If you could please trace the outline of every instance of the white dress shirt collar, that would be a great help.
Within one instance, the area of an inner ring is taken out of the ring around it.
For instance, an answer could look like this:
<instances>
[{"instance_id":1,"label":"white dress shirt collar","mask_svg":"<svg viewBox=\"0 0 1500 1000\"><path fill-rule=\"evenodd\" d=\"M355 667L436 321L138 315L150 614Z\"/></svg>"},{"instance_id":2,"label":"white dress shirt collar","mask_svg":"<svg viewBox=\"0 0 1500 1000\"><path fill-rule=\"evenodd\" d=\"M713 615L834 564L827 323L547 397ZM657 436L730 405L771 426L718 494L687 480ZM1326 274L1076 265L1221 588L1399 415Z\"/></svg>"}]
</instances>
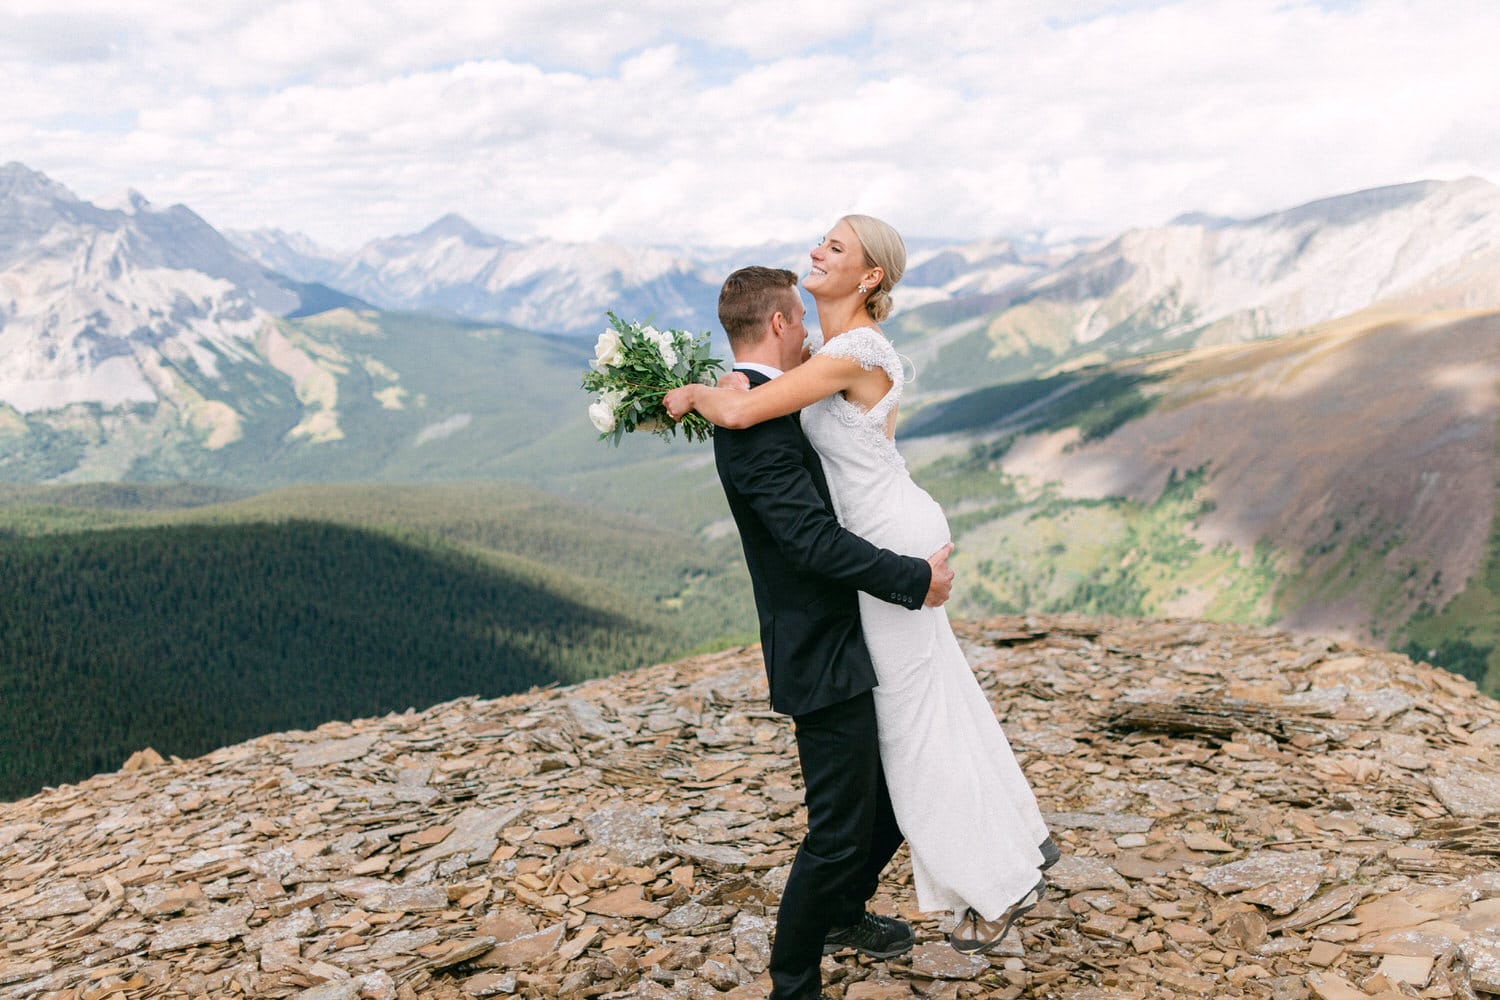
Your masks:
<instances>
[{"instance_id":1,"label":"white dress shirt collar","mask_svg":"<svg viewBox=\"0 0 1500 1000\"><path fill-rule=\"evenodd\" d=\"M753 362L736 362L734 366L735 370L741 370L754 371L762 374L771 379L778 377L784 373L780 369L770 366Z\"/></svg>"}]
</instances>

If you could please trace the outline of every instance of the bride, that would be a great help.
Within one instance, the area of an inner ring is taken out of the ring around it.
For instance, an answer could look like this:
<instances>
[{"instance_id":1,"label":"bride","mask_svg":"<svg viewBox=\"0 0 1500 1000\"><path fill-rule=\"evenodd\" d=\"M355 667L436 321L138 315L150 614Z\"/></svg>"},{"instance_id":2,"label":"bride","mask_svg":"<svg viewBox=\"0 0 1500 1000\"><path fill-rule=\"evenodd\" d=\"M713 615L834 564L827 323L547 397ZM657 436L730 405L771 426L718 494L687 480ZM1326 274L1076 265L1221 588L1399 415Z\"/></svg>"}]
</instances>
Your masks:
<instances>
[{"instance_id":1,"label":"bride","mask_svg":"<svg viewBox=\"0 0 1500 1000\"><path fill-rule=\"evenodd\" d=\"M984 953L996 948L1014 921L1038 903L1046 884L1038 874L1058 858L1033 793L940 607L913 612L860 593L859 606L864 636L879 682L874 691L882 761L896 817L909 845L919 908L925 911L953 910L959 918L949 940L958 951ZM877 325L892 309L890 293L905 269L905 243L891 226L866 215L842 217L811 253L811 267L803 284L815 301L824 343L806 362L750 392L741 377L729 376L717 387L690 385L669 393L664 404L675 419L692 409L723 428L742 428L801 410L801 427L821 458L837 517L845 528L881 548L924 557L949 541L949 528L940 506L912 480L892 438L904 381L902 362Z\"/></svg>"}]
</instances>

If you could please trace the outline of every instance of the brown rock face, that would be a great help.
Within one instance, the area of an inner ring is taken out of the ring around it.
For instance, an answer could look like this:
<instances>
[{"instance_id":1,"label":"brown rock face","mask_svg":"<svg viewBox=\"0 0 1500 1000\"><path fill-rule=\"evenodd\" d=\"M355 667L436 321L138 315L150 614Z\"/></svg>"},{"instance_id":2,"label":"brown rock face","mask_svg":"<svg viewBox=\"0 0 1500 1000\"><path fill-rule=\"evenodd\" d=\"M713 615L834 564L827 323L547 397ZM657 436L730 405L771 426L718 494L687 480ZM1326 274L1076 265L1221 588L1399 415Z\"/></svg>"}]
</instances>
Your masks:
<instances>
[{"instance_id":1,"label":"brown rock face","mask_svg":"<svg viewBox=\"0 0 1500 1000\"><path fill-rule=\"evenodd\" d=\"M187 762L142 755L128 769L0 807L0 1000L161 997L534 998L763 997L776 904L802 830L798 773L788 722L768 711L758 648L712 654L575 686L264 737ZM904 852L889 871L872 908L911 920L919 943L909 956L878 962L846 952L824 960L828 995L843 998L1465 997L1500 990L1500 707L1462 680L1396 655L1270 632L1192 622L1006 618L958 626L975 668L1034 784L1063 853L1046 898L988 958L959 957L946 943L947 915L917 913Z\"/></svg>"}]
</instances>

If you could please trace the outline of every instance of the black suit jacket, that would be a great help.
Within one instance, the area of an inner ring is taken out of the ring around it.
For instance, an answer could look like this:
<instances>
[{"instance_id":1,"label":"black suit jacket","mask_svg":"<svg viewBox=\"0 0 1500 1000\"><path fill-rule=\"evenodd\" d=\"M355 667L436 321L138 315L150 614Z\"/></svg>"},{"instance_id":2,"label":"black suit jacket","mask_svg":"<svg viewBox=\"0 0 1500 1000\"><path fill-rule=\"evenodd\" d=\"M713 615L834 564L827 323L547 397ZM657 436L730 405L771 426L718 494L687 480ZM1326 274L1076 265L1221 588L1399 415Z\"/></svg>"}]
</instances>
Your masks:
<instances>
[{"instance_id":1,"label":"black suit jacket","mask_svg":"<svg viewBox=\"0 0 1500 1000\"><path fill-rule=\"evenodd\" d=\"M862 638L856 592L861 591L912 610L922 607L930 583L931 567L924 558L900 555L875 546L841 528L834 515L822 466L794 414L741 430L716 428L713 439L717 470L741 537L755 596L773 710L799 716L852 697L877 685L875 673ZM769 381L762 373L745 371L754 386Z\"/></svg>"}]
</instances>

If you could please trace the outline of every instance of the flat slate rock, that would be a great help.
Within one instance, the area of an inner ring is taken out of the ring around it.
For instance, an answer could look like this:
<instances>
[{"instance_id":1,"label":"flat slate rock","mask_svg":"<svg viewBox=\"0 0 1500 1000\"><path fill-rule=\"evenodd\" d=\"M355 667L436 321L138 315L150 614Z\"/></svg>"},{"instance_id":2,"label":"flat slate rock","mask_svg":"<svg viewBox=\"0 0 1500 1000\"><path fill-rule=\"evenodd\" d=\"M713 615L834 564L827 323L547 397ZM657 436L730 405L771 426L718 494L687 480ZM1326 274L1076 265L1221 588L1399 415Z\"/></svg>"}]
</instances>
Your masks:
<instances>
[{"instance_id":1,"label":"flat slate rock","mask_svg":"<svg viewBox=\"0 0 1500 1000\"><path fill-rule=\"evenodd\" d=\"M185 762L143 747L121 770L0 807L0 1000L188 1000L224 996L342 1000L465 1000L470 997L762 999L777 906L803 831L799 769L789 721L769 711L759 647L743 647L573 685L262 737ZM1045 897L987 957L961 956L946 943L954 915L918 912L907 852L897 854L871 906L913 924L916 948L885 962L847 951L824 959L826 994L839 1000L1250 998L1500 996L1500 707L1461 678L1386 652L1321 638L1199 622L1004 616L954 627L1023 764L1062 852Z\"/></svg>"}]
</instances>

